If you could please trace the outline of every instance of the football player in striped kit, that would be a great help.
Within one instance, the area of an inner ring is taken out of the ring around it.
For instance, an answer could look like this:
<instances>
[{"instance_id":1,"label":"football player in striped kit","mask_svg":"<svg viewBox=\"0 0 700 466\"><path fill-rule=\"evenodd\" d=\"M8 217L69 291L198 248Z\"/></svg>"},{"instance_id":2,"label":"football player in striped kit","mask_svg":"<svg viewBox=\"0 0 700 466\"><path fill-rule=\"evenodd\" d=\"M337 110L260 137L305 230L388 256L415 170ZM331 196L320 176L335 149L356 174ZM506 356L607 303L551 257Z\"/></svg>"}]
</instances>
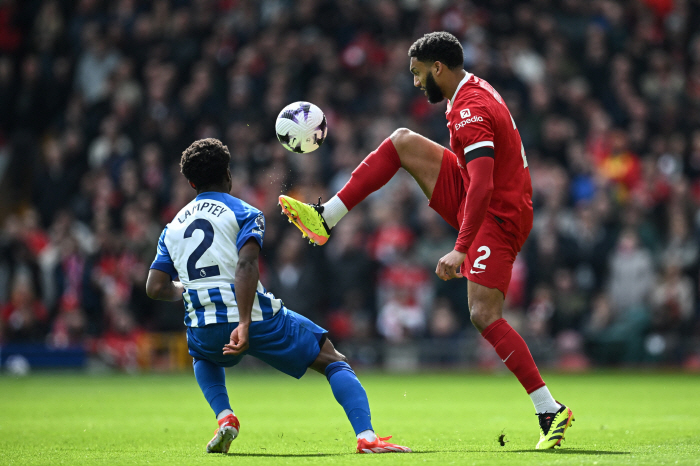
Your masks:
<instances>
[{"instance_id":1,"label":"football player in striped kit","mask_svg":"<svg viewBox=\"0 0 700 466\"><path fill-rule=\"evenodd\" d=\"M309 367L326 375L335 398L345 411L357 437L357 453L411 452L409 448L392 444L376 436L372 427L369 405L366 392L344 356L336 350L326 335L327 331L306 318L286 308L281 301L266 290L259 280L258 257L263 244L265 221L263 213L252 206L228 194L231 188L230 155L228 148L215 138L197 140L181 155L181 171L197 194L194 200L180 210L163 231L157 244L157 254L149 272L146 287L149 298L171 301L184 300L189 354L193 357L195 377L219 424L214 437L207 445L207 453L227 453L231 443L239 434L240 424L230 405L225 383L225 367L235 366L246 354L254 356L281 371L296 378L301 378Z\"/></svg>"}]
</instances>

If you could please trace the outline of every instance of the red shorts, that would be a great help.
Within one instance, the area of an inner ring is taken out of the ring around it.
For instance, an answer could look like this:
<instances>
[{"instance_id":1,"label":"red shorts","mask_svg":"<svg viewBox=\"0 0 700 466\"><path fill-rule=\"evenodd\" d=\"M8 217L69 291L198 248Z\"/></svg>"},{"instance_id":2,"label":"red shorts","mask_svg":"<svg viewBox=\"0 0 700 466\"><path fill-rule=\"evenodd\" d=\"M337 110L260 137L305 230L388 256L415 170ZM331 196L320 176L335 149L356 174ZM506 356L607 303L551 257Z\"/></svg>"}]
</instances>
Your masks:
<instances>
[{"instance_id":1,"label":"red shorts","mask_svg":"<svg viewBox=\"0 0 700 466\"><path fill-rule=\"evenodd\" d=\"M487 287L499 289L506 296L511 277L513 264L518 253L522 247L522 243L514 234L503 229L492 214L488 212L472 244L469 248L464 262L461 268L462 274L469 280ZM459 231L466 200L466 192L455 154L449 150L445 148L440 172L429 205L446 221L454 228Z\"/></svg>"}]
</instances>

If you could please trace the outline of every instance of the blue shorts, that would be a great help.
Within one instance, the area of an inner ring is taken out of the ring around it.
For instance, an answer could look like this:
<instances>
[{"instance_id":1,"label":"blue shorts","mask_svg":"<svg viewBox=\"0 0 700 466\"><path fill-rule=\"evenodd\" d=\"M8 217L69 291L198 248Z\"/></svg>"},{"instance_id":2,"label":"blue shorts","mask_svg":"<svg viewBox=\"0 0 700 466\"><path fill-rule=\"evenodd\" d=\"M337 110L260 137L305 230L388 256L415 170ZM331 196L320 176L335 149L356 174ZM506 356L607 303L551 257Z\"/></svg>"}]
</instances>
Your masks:
<instances>
[{"instance_id":1,"label":"blue shorts","mask_svg":"<svg viewBox=\"0 0 700 466\"><path fill-rule=\"evenodd\" d=\"M230 335L239 323L228 323L212 324L201 327L187 327L187 335L189 354L195 358L207 360L219 366L230 367L238 364L246 354L256 357L278 370L296 378L301 378L320 353L320 344L327 331L303 316L283 307L272 319L252 322L249 329L249 348L243 355L223 355L223 346L230 341Z\"/></svg>"}]
</instances>

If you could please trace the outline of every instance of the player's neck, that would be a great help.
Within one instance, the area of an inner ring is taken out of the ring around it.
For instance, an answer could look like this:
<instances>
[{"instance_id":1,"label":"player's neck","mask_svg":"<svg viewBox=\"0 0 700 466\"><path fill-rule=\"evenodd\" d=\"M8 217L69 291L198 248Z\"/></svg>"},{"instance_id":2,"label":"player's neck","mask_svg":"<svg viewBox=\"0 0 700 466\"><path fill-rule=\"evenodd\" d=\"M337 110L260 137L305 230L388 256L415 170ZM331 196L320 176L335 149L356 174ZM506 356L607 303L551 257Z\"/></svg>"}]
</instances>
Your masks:
<instances>
[{"instance_id":1,"label":"player's neck","mask_svg":"<svg viewBox=\"0 0 700 466\"><path fill-rule=\"evenodd\" d=\"M443 95L448 99L452 100L454 96L460 83L467 73L463 68L454 73L450 72L447 77L447 81L445 86Z\"/></svg>"},{"instance_id":2,"label":"player's neck","mask_svg":"<svg viewBox=\"0 0 700 466\"><path fill-rule=\"evenodd\" d=\"M212 185L214 186L209 186L201 189L197 189L197 195L199 195L205 192L218 192L227 194L230 192L230 188L227 184L226 186L222 185Z\"/></svg>"}]
</instances>

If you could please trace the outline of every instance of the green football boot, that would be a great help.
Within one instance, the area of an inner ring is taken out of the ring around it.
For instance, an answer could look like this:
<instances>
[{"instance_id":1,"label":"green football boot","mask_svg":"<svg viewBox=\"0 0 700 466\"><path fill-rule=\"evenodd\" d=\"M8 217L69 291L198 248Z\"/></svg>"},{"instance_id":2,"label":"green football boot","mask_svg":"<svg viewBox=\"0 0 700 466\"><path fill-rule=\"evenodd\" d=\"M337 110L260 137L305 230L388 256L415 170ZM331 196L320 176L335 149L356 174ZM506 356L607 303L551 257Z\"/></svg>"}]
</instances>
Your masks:
<instances>
[{"instance_id":1,"label":"green football boot","mask_svg":"<svg viewBox=\"0 0 700 466\"><path fill-rule=\"evenodd\" d=\"M331 230L322 216L323 208L320 198L318 204L306 204L287 196L283 195L279 197L279 201L282 211L297 228L302 231L304 238L308 237L310 242L315 245L324 245L329 239Z\"/></svg>"},{"instance_id":2,"label":"green football boot","mask_svg":"<svg viewBox=\"0 0 700 466\"><path fill-rule=\"evenodd\" d=\"M538 413L540 428L540 439L536 446L536 449L550 449L561 445L561 441L564 440L564 435L567 428L571 426L574 420L574 413L567 407L562 404L560 410L556 413Z\"/></svg>"}]
</instances>

